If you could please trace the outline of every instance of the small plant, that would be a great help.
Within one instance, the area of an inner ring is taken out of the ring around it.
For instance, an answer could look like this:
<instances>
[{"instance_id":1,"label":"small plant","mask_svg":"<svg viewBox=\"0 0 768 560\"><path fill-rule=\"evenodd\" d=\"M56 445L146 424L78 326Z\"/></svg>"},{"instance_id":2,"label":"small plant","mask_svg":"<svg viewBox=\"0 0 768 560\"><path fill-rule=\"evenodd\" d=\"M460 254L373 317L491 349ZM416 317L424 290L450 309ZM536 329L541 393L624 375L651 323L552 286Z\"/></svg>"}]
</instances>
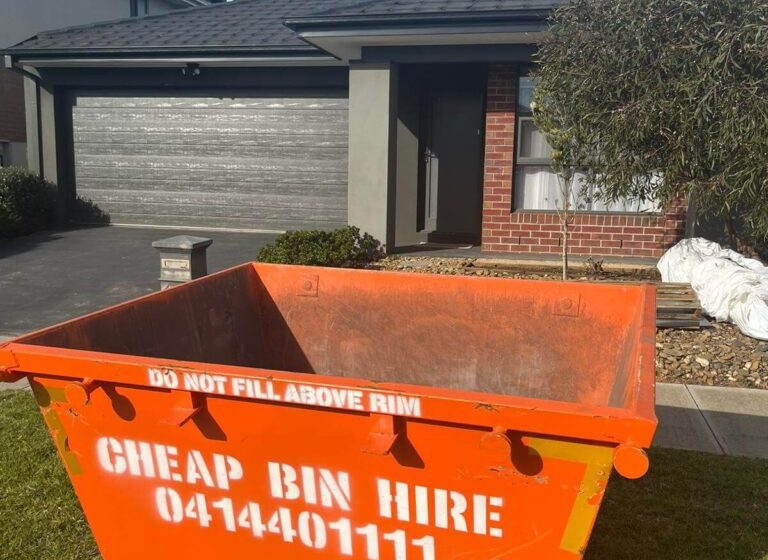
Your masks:
<instances>
[{"instance_id":1,"label":"small plant","mask_svg":"<svg viewBox=\"0 0 768 560\"><path fill-rule=\"evenodd\" d=\"M290 232L280 235L274 243L261 249L257 257L259 261L271 263L341 267L358 267L377 260L383 256L380 242L367 233L361 234L357 227L348 226L331 231L302 230Z\"/></svg>"},{"instance_id":2,"label":"small plant","mask_svg":"<svg viewBox=\"0 0 768 560\"><path fill-rule=\"evenodd\" d=\"M604 259L596 259L590 256L586 259L585 264L586 271L588 275L598 275L603 274L604 270L603 267Z\"/></svg>"},{"instance_id":3,"label":"small plant","mask_svg":"<svg viewBox=\"0 0 768 560\"><path fill-rule=\"evenodd\" d=\"M14 167L0 168L0 237L8 238L33 232L48 227L54 222L56 213L56 189L53 184L26 170Z\"/></svg>"}]
</instances>

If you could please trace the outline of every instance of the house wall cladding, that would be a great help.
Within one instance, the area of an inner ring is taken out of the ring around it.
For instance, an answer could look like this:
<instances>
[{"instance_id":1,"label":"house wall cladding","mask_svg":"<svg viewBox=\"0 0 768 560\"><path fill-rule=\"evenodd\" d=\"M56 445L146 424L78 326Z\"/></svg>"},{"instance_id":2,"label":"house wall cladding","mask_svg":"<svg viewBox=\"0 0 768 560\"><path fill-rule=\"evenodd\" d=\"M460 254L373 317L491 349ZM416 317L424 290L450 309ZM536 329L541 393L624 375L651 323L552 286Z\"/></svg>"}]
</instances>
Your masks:
<instances>
[{"instance_id":1,"label":"house wall cladding","mask_svg":"<svg viewBox=\"0 0 768 560\"><path fill-rule=\"evenodd\" d=\"M0 68L0 140L7 140L13 142L26 142L26 137L23 80L22 76L10 70Z\"/></svg>"},{"instance_id":2,"label":"house wall cladding","mask_svg":"<svg viewBox=\"0 0 768 560\"><path fill-rule=\"evenodd\" d=\"M518 70L515 64L496 64L488 67L486 130L482 223L482 250L494 252L533 253L558 253L562 251L559 217L555 212L514 211L512 207ZM569 241L570 253L579 255L657 257L685 235L686 209L683 204L673 206L658 214L643 214L580 213L575 215Z\"/></svg>"}]
</instances>

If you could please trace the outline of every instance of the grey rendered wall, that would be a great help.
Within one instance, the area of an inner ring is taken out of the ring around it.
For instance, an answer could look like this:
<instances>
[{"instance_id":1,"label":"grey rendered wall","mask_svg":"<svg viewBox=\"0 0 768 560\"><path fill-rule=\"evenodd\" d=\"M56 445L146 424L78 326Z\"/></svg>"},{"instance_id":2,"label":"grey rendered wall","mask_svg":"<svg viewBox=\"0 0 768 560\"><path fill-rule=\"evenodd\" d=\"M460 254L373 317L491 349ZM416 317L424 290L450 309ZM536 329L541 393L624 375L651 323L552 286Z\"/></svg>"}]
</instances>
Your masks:
<instances>
[{"instance_id":1,"label":"grey rendered wall","mask_svg":"<svg viewBox=\"0 0 768 560\"><path fill-rule=\"evenodd\" d=\"M41 175L52 182L58 183L58 176L57 136L55 110L55 98L52 91L35 83L32 79L25 77L25 103L27 134L27 164L30 170Z\"/></svg>"},{"instance_id":2,"label":"grey rendered wall","mask_svg":"<svg viewBox=\"0 0 768 560\"><path fill-rule=\"evenodd\" d=\"M397 91L397 66L390 63L351 63L350 68L349 95L349 142L348 215L349 223L374 236L390 250L394 245L394 208L396 131Z\"/></svg>"}]
</instances>

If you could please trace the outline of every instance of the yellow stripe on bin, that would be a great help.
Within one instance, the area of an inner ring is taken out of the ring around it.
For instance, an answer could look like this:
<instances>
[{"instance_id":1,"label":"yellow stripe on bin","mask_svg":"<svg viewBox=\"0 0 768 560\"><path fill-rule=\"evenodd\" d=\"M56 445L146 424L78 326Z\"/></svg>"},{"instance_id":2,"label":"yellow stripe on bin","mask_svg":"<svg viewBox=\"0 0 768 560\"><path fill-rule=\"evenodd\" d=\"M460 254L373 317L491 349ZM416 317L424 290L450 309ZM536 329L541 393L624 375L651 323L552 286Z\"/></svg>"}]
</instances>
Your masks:
<instances>
[{"instance_id":1,"label":"yellow stripe on bin","mask_svg":"<svg viewBox=\"0 0 768 560\"><path fill-rule=\"evenodd\" d=\"M592 498L604 491L612 466L613 449L609 447L539 438L528 438L528 446L543 458L559 460L582 464L586 467L580 488L570 514L560 545L561 549L582 556L599 507L599 503L590 503Z\"/></svg>"},{"instance_id":2,"label":"yellow stripe on bin","mask_svg":"<svg viewBox=\"0 0 768 560\"><path fill-rule=\"evenodd\" d=\"M55 409L49 408L43 415L46 422L53 437L56 446L64 463L72 475L77 475L82 474L83 470L77 455L69 449L67 437L64 427Z\"/></svg>"}]
</instances>

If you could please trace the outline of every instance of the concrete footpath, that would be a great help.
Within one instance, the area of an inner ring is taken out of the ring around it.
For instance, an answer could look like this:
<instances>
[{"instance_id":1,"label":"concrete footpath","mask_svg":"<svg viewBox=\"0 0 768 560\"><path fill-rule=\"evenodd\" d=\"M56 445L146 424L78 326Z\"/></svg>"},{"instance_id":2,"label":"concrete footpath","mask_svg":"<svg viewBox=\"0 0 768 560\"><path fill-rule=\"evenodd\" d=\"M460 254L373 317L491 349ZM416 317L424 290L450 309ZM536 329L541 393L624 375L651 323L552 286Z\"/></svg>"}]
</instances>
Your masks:
<instances>
[{"instance_id":1,"label":"concrete footpath","mask_svg":"<svg viewBox=\"0 0 768 560\"><path fill-rule=\"evenodd\" d=\"M659 425L653 445L660 447L768 459L768 390L716 387L661 383L656 384L656 409ZM29 388L25 379L16 383L0 385L0 389L20 389ZM5 339L0 336L0 343Z\"/></svg>"},{"instance_id":2,"label":"concrete footpath","mask_svg":"<svg viewBox=\"0 0 768 560\"><path fill-rule=\"evenodd\" d=\"M657 383L656 413L659 420L659 426L654 442L655 446L738 456L744 456L768 459L768 390Z\"/></svg>"}]
</instances>

